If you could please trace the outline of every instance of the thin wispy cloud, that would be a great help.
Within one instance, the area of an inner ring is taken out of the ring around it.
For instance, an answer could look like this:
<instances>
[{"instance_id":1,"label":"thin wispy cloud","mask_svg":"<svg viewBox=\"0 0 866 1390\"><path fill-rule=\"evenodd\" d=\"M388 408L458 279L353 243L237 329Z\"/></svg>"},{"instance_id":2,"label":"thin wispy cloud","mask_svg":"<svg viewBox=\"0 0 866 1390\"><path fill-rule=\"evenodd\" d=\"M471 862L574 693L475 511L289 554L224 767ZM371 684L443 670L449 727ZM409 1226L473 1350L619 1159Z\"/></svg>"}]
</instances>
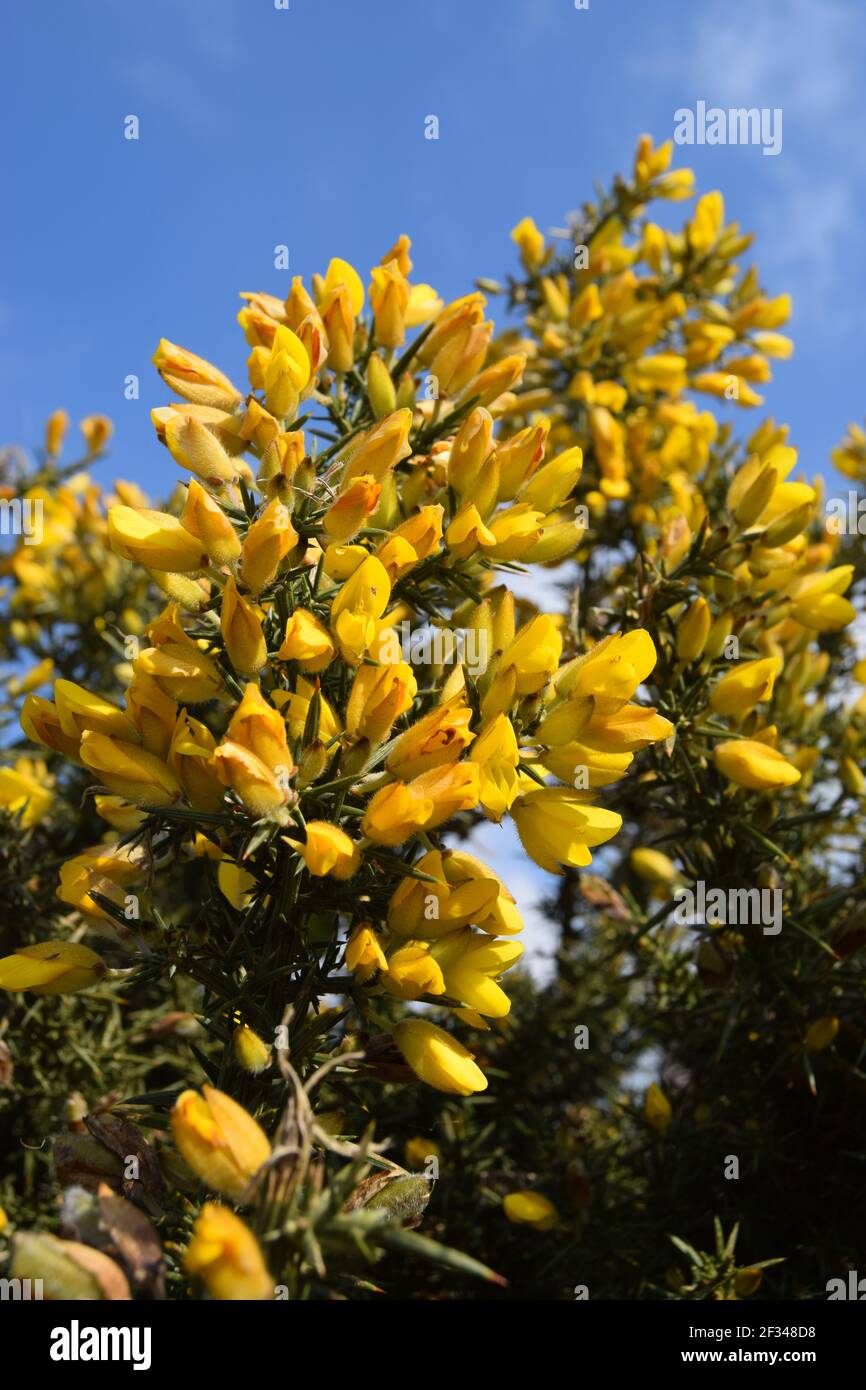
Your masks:
<instances>
[{"instance_id":1,"label":"thin wispy cloud","mask_svg":"<svg viewBox=\"0 0 866 1390\"><path fill-rule=\"evenodd\" d=\"M762 242L762 263L769 276L782 271L797 278L795 298L798 314L826 333L844 331L851 323L837 312L825 312L826 300L842 283L846 261L857 245L858 191L866 171L866 151L859 122L852 116L858 105L866 47L866 11L847 0L777 0L738 5L726 0L713 0L699 9L674 52L643 54L637 64L643 78L654 78L672 89L674 108L701 98L719 107L779 107L783 113L784 142L781 158L761 161L757 171L767 184L756 223Z\"/></svg>"}]
</instances>

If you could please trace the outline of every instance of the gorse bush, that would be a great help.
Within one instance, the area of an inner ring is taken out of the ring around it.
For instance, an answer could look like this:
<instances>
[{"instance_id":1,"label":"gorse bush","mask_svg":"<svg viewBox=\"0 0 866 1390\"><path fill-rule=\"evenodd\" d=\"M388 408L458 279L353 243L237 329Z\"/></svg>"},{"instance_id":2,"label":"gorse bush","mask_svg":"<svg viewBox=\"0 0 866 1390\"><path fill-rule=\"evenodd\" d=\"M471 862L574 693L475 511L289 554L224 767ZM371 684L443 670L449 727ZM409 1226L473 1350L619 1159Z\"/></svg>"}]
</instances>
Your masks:
<instances>
[{"instance_id":1,"label":"gorse bush","mask_svg":"<svg viewBox=\"0 0 866 1390\"><path fill-rule=\"evenodd\" d=\"M853 538L824 523L821 484L804 480L785 428L766 418L741 434L712 410L716 400L755 412L773 359L790 355L787 296L767 297L717 191L699 198L682 231L663 230L646 208L694 197L692 175L643 138L632 173L549 242L527 217L513 231L523 268L445 306L430 285L413 282L409 240L402 236L364 281L341 259L287 296L243 295L248 385L164 338L153 361L173 399L151 411L157 439L183 472L176 496L160 511L130 482L104 496L87 473L111 435L103 416L82 422L87 458L61 465L66 417L52 415L41 455L29 466L10 450L3 496L36 507L40 526L6 554L2 626L9 730L1 779L5 1032L0 1048L8 1269L58 1297L494 1297L809 1298L857 1259L856 1206L866 1150L860 1111L864 1033L860 840L866 707L849 632L862 565ZM512 821L526 856L559 887L545 907L560 932L552 978L540 986L520 966L523 903L474 851L473 830ZM865 470L862 432L852 425L835 461L858 484ZM487 316L488 296L503 302L499 335Z\"/></svg>"}]
</instances>

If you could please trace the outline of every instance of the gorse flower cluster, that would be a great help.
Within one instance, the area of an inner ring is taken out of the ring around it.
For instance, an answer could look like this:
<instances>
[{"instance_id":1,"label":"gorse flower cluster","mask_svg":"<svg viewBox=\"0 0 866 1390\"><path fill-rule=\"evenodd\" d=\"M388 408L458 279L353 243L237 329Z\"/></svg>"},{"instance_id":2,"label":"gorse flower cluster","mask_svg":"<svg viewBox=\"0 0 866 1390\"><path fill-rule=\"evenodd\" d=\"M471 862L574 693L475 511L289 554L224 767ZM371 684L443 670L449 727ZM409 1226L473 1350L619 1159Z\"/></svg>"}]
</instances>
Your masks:
<instances>
[{"instance_id":1,"label":"gorse flower cluster","mask_svg":"<svg viewBox=\"0 0 866 1390\"><path fill-rule=\"evenodd\" d=\"M808 856L785 837L810 819L812 787L831 787L831 814L815 818L813 855L844 850L834 815L859 814L866 707L833 686L848 668L853 568L820 520L820 485L803 480L785 429L765 419L741 445L708 405L759 406L772 359L790 355L788 297L765 297L754 270L737 268L752 239L726 220L720 193L701 196L681 232L663 230L645 208L693 196L693 176L643 138L630 176L550 243L527 217L514 229L524 273L504 290L492 281L446 306L429 285L411 282L410 240L402 235L365 281L342 259L287 294L245 293L238 319L249 349L243 386L204 358L163 338L153 362L172 398L151 410L156 439L183 472L175 499L159 511L130 483L105 497L77 467L58 469L66 418L52 416L40 473L13 479L9 494L42 504L43 534L6 558L5 656L34 663L6 684L33 752L0 771L0 802L28 834L83 792L78 831L55 874L59 929L20 942L0 962L0 987L15 994L87 994L163 1010L147 1029L196 1041L171 1060L173 1082L144 1086L122 1113L88 1121L88 1148L58 1166L119 1184L108 1158L138 1153L152 1181L120 1190L151 1212L169 1207L163 1183L182 1194L173 1216L186 1270L216 1298L302 1297L386 1248L496 1280L489 1268L414 1234L431 1184L382 1157L371 1140L379 1094L424 1083L453 1108L498 1079L512 1018L505 976L522 955L520 906L499 874L470 852L472 828L511 819L527 856L570 889L596 849L623 832L629 907L608 885L595 896L616 923L635 917L638 938L664 919L677 884L755 882L789 891L804 923L821 908L816 885L790 872ZM557 1185L530 1180L502 1193L506 1220L553 1236L562 1226ZM717 986L730 980L750 945L741 926L700 933L697 970ZM18 1273L58 1260L58 1289L87 1275L53 1237L29 1235L16 1248ZM833 1045L840 1019L804 1001L799 1024L811 1056ZM543 611L524 595L537 573L575 587L568 613ZM677 1111L658 1084L646 1096L645 1125L663 1137ZM838 453L848 477L862 478L864 443L854 426ZM486 296L502 293L520 324L495 335ZM105 447L111 425L98 416L82 426L91 456ZM63 656L62 626L75 621L94 637ZM644 965L681 937L664 931L643 943ZM199 1181L229 1204L195 1201ZM571 1141L562 1147L575 1189ZM438 1152L420 1137L415 1158Z\"/></svg>"},{"instance_id":2,"label":"gorse flower cluster","mask_svg":"<svg viewBox=\"0 0 866 1390\"><path fill-rule=\"evenodd\" d=\"M411 320L430 314L430 291L408 283L408 241L404 237L371 276L372 321L363 320L364 288L352 266L333 260L311 299L298 276L287 302L252 294L238 317L250 344L248 393L244 396L218 368L163 339L153 360L166 383L183 399L153 412L157 434L190 476L179 516L126 502L110 506L106 525L112 553L145 569L169 600L132 661L125 710L74 682L56 681L53 701L28 694L21 721L30 738L85 765L101 786L100 814L127 833L78 856L61 870L61 900L103 919L94 891L122 906L129 885L155 874L145 837L178 812L192 850L218 862L233 899L253 898L280 941L254 943L255 966L291 965L299 926L315 904L330 907L333 940L346 928L345 965L369 988L352 995L360 1010L383 989L405 1000L444 998L470 1024L507 1014L510 1002L496 979L520 957L520 918L506 886L483 864L430 838L462 813L479 811L496 822L510 811L529 854L546 869L590 864L590 848L614 836L621 819L595 803L595 789L623 773L635 751L671 733L670 723L630 700L656 663L653 644L640 628L573 656L556 615L523 615L496 572L515 561L562 559L578 547L583 529L564 508L583 467L579 447L546 457L543 429L499 443L494 420L514 407L525 358L518 354L486 366L491 331L480 292L439 310L432 326L395 361ZM439 1089L468 1094L488 1084L466 1048L450 1033L415 1015L397 1024L393 1039L414 1072ZM446 641L442 661L430 664L419 636L432 627ZM455 629L474 637L472 673L460 659ZM426 366L435 389L429 402L416 400ZM33 984L40 988L47 965L33 961ZM588 789L575 789L576 769L587 768Z\"/></svg>"}]
</instances>

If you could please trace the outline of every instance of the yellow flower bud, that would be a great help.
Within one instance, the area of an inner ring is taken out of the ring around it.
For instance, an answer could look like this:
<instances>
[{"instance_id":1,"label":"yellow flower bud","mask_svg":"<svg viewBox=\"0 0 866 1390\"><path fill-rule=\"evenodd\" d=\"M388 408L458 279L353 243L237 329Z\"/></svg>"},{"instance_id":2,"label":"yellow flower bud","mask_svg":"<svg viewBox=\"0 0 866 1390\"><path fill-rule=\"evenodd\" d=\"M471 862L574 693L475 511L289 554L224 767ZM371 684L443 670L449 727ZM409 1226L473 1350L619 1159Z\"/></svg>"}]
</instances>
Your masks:
<instances>
[{"instance_id":1,"label":"yellow flower bud","mask_svg":"<svg viewBox=\"0 0 866 1390\"><path fill-rule=\"evenodd\" d=\"M110 419L103 415L91 415L80 421L79 427L84 438L90 456L96 456L102 451L113 433L113 425Z\"/></svg>"},{"instance_id":2,"label":"yellow flower bud","mask_svg":"<svg viewBox=\"0 0 866 1390\"><path fill-rule=\"evenodd\" d=\"M711 624L711 612L708 604L703 597L698 597L690 606L679 620L676 631L677 656L680 661L691 662L698 660L702 655L709 635Z\"/></svg>"},{"instance_id":3,"label":"yellow flower bud","mask_svg":"<svg viewBox=\"0 0 866 1390\"><path fill-rule=\"evenodd\" d=\"M237 1201L243 1197L251 1180L270 1156L271 1146L264 1132L252 1116L225 1093L205 1084L201 1095L190 1089L180 1094L171 1113L171 1125L175 1143L185 1161L209 1188Z\"/></svg>"},{"instance_id":4,"label":"yellow flower bud","mask_svg":"<svg viewBox=\"0 0 866 1390\"><path fill-rule=\"evenodd\" d=\"M310 874L318 877L331 876L339 880L347 880L357 872L361 865L362 857L352 839L338 826L322 821L309 821L306 825L306 842L297 847Z\"/></svg>"},{"instance_id":5,"label":"yellow flower bud","mask_svg":"<svg viewBox=\"0 0 866 1390\"><path fill-rule=\"evenodd\" d=\"M710 707L717 713L742 719L756 704L772 699L775 681L782 668L782 657L775 656L739 663L723 676L710 694Z\"/></svg>"},{"instance_id":6,"label":"yellow flower bud","mask_svg":"<svg viewBox=\"0 0 866 1390\"><path fill-rule=\"evenodd\" d=\"M189 485L186 500L181 513L181 523L192 535L197 536L213 562L218 565L228 565L234 563L241 553L241 542L231 522L216 502L196 481L192 480Z\"/></svg>"},{"instance_id":7,"label":"yellow flower bud","mask_svg":"<svg viewBox=\"0 0 866 1390\"><path fill-rule=\"evenodd\" d=\"M214 432L195 416L177 413L166 419L163 433L166 445L177 463L191 472L204 482L215 488L234 483L239 475L239 464L230 457Z\"/></svg>"},{"instance_id":8,"label":"yellow flower bud","mask_svg":"<svg viewBox=\"0 0 866 1390\"><path fill-rule=\"evenodd\" d=\"M271 1061L271 1048L246 1024L239 1024L234 1030L232 1036L232 1048L236 1062L244 1071L257 1076L267 1069Z\"/></svg>"},{"instance_id":9,"label":"yellow flower bud","mask_svg":"<svg viewBox=\"0 0 866 1390\"><path fill-rule=\"evenodd\" d=\"M630 867L639 878L654 885L665 886L674 882L677 876L677 870L671 859L660 851L649 848L637 847L631 851L629 858Z\"/></svg>"},{"instance_id":10,"label":"yellow flower bud","mask_svg":"<svg viewBox=\"0 0 866 1390\"><path fill-rule=\"evenodd\" d=\"M283 561L299 540L288 511L278 498L273 498L261 514L250 526L242 546L241 577L249 589L257 595L274 580Z\"/></svg>"},{"instance_id":11,"label":"yellow flower bud","mask_svg":"<svg viewBox=\"0 0 866 1390\"><path fill-rule=\"evenodd\" d=\"M421 1080L435 1089L446 1093L467 1096L487 1089L487 1079L474 1061L471 1053L446 1031L420 1018L403 1020L394 1030L394 1041L408 1064Z\"/></svg>"},{"instance_id":12,"label":"yellow flower bud","mask_svg":"<svg viewBox=\"0 0 866 1390\"><path fill-rule=\"evenodd\" d=\"M273 1297L274 1283L269 1274L259 1245L251 1231L235 1213L219 1204L209 1202L204 1204L193 1228L192 1236L184 1257L184 1266L187 1272L202 1279L211 1297L220 1301L262 1301Z\"/></svg>"},{"instance_id":13,"label":"yellow flower bud","mask_svg":"<svg viewBox=\"0 0 866 1390\"><path fill-rule=\"evenodd\" d=\"M526 216L513 228L510 234L511 238L519 247L521 260L525 268L531 272L539 267L545 259L545 244L544 237L531 217Z\"/></svg>"},{"instance_id":14,"label":"yellow flower bud","mask_svg":"<svg viewBox=\"0 0 866 1390\"><path fill-rule=\"evenodd\" d=\"M64 410L58 409L51 413L46 423L45 436L45 451L50 460L58 457L62 451L64 441L69 425L69 416Z\"/></svg>"},{"instance_id":15,"label":"yellow flower bud","mask_svg":"<svg viewBox=\"0 0 866 1390\"><path fill-rule=\"evenodd\" d=\"M552 1202L542 1194L534 1191L523 1190L507 1194L503 1199L503 1210L508 1220L515 1224L529 1226L538 1231L546 1231L558 1225L559 1216L556 1208Z\"/></svg>"},{"instance_id":16,"label":"yellow flower bud","mask_svg":"<svg viewBox=\"0 0 866 1390\"><path fill-rule=\"evenodd\" d=\"M410 287L396 260L392 260L371 270L372 283L369 290L370 303L374 313L375 341L386 348L394 348L401 345L405 338L405 317L409 302Z\"/></svg>"},{"instance_id":17,"label":"yellow flower bud","mask_svg":"<svg viewBox=\"0 0 866 1390\"><path fill-rule=\"evenodd\" d=\"M210 363L165 339L161 339L152 362L163 379L170 388L185 399L201 405L209 406L232 412L241 399L241 395L226 376Z\"/></svg>"},{"instance_id":18,"label":"yellow flower bud","mask_svg":"<svg viewBox=\"0 0 866 1390\"><path fill-rule=\"evenodd\" d=\"M387 970L387 960L380 939L369 923L361 922L356 928L346 944L345 957L345 965L356 977L362 983L369 979L378 970Z\"/></svg>"},{"instance_id":19,"label":"yellow flower bud","mask_svg":"<svg viewBox=\"0 0 866 1390\"><path fill-rule=\"evenodd\" d=\"M762 791L772 791L797 783L801 776L801 772L777 750L763 743L745 739L727 741L717 745L713 755L716 768L733 782L749 790Z\"/></svg>"},{"instance_id":20,"label":"yellow flower bud","mask_svg":"<svg viewBox=\"0 0 866 1390\"><path fill-rule=\"evenodd\" d=\"M669 1127L672 1117L672 1107L661 1089L656 1083L652 1083L645 1093L644 1114L650 1127L663 1136Z\"/></svg>"},{"instance_id":21,"label":"yellow flower bud","mask_svg":"<svg viewBox=\"0 0 866 1390\"><path fill-rule=\"evenodd\" d=\"M832 1045L839 1031L840 1023L838 1017L826 1016L815 1020L809 1026L804 1036L803 1043L805 1050L811 1053L818 1053Z\"/></svg>"},{"instance_id":22,"label":"yellow flower bud","mask_svg":"<svg viewBox=\"0 0 866 1390\"><path fill-rule=\"evenodd\" d=\"M390 373L381 356L375 352L370 355L367 366L366 381L368 398L376 418L381 419L397 409L396 389Z\"/></svg>"},{"instance_id":23,"label":"yellow flower bud","mask_svg":"<svg viewBox=\"0 0 866 1390\"><path fill-rule=\"evenodd\" d=\"M240 595L233 577L229 577L224 588L220 613L220 627L227 654L236 672L241 676L249 677L258 673L267 662L267 645L263 634L261 610Z\"/></svg>"}]
</instances>

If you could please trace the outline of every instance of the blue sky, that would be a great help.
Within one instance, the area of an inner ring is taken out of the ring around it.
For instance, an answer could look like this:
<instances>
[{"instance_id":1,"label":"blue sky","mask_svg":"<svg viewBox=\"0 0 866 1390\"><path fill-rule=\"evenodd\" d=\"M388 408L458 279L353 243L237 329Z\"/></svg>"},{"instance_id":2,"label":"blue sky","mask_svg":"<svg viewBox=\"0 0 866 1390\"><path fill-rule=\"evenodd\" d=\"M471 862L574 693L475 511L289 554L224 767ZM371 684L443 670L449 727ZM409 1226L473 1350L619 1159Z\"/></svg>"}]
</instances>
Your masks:
<instances>
[{"instance_id":1,"label":"blue sky","mask_svg":"<svg viewBox=\"0 0 866 1390\"><path fill-rule=\"evenodd\" d=\"M465 291L476 274L500 275L513 265L508 230L527 211L548 228L631 158L635 139L644 129L660 140L672 135L675 109L696 103L783 108L783 149L774 159L751 146L679 149L678 162L693 164L701 189L722 188L730 215L760 234L758 257L768 289L794 294L797 351L766 391L768 410L789 422L807 472L819 469L849 419L863 419L862 320L866 272L857 235L864 216L866 8L857 0L591 0L588 11L576 11L573 0L401 0L291 0L286 12L269 0L76 0L75 5L15 6L5 17L6 80L0 90L6 206L0 227L4 277L0 289L0 439L36 442L49 409L62 404L75 420L94 410L112 414L118 433L101 477L133 476L158 495L170 486L175 468L153 441L148 412L167 397L149 361L161 334L200 352L242 380L245 350L235 317L239 289L283 291L290 277L273 269L273 247L288 244L292 273L308 275L339 253L365 272L402 230L414 238L415 278L429 280L447 297ZM141 400L124 401L123 380L131 372L141 376ZM123 139L123 119L133 113L141 122L138 142ZM434 113L440 120L440 140L424 140L424 119Z\"/></svg>"}]
</instances>

